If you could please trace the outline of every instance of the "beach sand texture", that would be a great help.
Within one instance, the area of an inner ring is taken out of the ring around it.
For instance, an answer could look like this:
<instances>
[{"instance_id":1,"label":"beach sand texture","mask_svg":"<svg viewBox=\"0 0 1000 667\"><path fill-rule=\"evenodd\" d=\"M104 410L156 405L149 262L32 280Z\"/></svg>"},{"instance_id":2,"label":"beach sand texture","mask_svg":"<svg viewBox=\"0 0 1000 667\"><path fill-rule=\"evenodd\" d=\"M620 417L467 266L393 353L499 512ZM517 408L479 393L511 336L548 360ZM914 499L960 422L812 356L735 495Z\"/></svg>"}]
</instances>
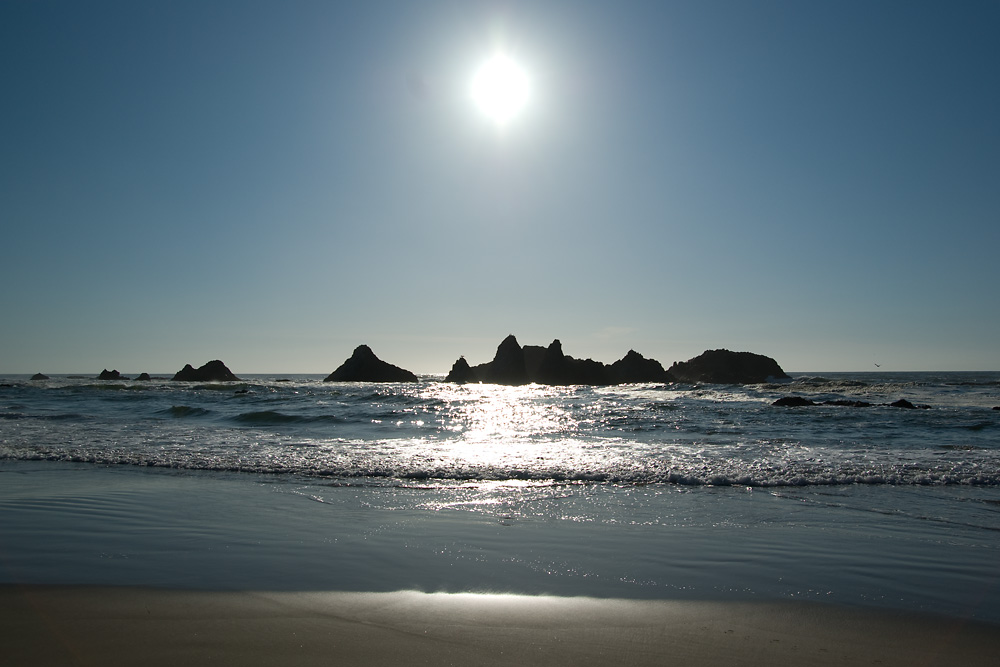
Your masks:
<instances>
[{"instance_id":1,"label":"beach sand texture","mask_svg":"<svg viewBox=\"0 0 1000 667\"><path fill-rule=\"evenodd\" d=\"M928 616L843 608L812 603L676 602L462 594L317 592L313 593L197 592L127 588L2 586L0 590L0 623L5 664L14 665L276 665L783 665L993 665L1000 650L1000 633L996 626Z\"/></svg>"}]
</instances>

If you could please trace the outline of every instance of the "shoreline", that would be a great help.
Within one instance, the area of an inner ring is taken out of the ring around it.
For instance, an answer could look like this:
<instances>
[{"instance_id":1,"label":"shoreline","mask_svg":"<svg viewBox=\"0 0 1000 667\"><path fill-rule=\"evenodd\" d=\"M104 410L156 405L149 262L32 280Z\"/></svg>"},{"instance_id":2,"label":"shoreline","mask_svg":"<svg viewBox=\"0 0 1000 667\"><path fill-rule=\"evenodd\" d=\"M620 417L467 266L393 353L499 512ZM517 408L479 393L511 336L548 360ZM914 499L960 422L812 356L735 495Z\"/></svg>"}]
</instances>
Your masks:
<instances>
[{"instance_id":1,"label":"shoreline","mask_svg":"<svg viewBox=\"0 0 1000 667\"><path fill-rule=\"evenodd\" d=\"M408 664L635 665L676 664L691 665L857 664L904 665L991 665L1000 649L1000 626L947 617L799 602L697 602L464 594L307 592L205 592L143 588L0 585L0 625L5 657L13 664L54 665L80 664L123 665L214 664L383 665Z\"/></svg>"}]
</instances>

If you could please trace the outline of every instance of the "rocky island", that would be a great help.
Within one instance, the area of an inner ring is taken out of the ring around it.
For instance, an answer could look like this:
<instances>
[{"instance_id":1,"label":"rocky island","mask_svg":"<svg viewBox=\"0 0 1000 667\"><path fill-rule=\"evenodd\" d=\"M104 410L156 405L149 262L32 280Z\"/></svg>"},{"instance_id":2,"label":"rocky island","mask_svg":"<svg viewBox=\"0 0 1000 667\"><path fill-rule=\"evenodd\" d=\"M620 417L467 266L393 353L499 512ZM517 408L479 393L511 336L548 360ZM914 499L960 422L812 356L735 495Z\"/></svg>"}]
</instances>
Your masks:
<instances>
[{"instance_id":1,"label":"rocky island","mask_svg":"<svg viewBox=\"0 0 1000 667\"><path fill-rule=\"evenodd\" d=\"M548 385L607 385L631 383L665 383L674 382L748 384L788 378L777 362L766 356L745 352L731 352L727 350L712 350L686 362L677 362L667 370L656 360L647 358L632 349L621 359L609 365L590 359L577 359L564 354L560 340L556 339L548 347L520 345L514 335L509 335L500 344L492 361L471 367L463 357L458 358L445 380L458 383L477 382L512 385L534 383Z\"/></svg>"},{"instance_id":2,"label":"rocky island","mask_svg":"<svg viewBox=\"0 0 1000 667\"><path fill-rule=\"evenodd\" d=\"M241 380L231 372L221 360L213 360L196 369L189 364L187 364L173 376L172 381L205 382L237 382Z\"/></svg>"},{"instance_id":3,"label":"rocky island","mask_svg":"<svg viewBox=\"0 0 1000 667\"><path fill-rule=\"evenodd\" d=\"M675 362L667 371L681 382L721 384L755 384L790 378L775 360L763 355L747 352L734 352L724 349L708 350L697 357L684 362Z\"/></svg>"},{"instance_id":4,"label":"rocky island","mask_svg":"<svg viewBox=\"0 0 1000 667\"><path fill-rule=\"evenodd\" d=\"M326 378L325 382L415 382L419 379L414 373L379 359L368 345L359 345L354 351L352 356Z\"/></svg>"},{"instance_id":5,"label":"rocky island","mask_svg":"<svg viewBox=\"0 0 1000 667\"><path fill-rule=\"evenodd\" d=\"M514 335L509 335L499 345L493 360L473 367L462 357L456 361L445 381L458 383L477 382L510 385L519 385L533 383L548 385L604 385L647 382L670 382L674 379L657 361L646 358L633 350L620 360L609 365L590 359L577 359L564 353L560 342L557 338L547 347L529 345L522 347Z\"/></svg>"}]
</instances>

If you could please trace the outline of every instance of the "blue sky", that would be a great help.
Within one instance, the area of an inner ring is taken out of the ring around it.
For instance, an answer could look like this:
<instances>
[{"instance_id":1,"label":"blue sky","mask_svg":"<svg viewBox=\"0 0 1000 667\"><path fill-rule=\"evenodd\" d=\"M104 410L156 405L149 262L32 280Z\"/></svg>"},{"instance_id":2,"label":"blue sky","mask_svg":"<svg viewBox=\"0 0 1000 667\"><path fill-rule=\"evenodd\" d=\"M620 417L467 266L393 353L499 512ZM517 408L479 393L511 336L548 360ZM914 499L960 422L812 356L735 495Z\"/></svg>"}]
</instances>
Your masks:
<instances>
[{"instance_id":1,"label":"blue sky","mask_svg":"<svg viewBox=\"0 0 1000 667\"><path fill-rule=\"evenodd\" d=\"M1000 39L1000 4L993 2L247 2L11 2L0 3L0 218L4 243L0 247L0 372L167 372L220 357L236 372L331 372L362 342L384 359L420 373L446 372L458 355L485 362L508 332L527 345L560 339L567 354L612 362L633 348L668 365L718 347L768 354L788 370L980 370L1000 370ZM500 129L471 104L468 88L478 65L499 49L522 65L530 81L531 97L521 113Z\"/></svg>"}]
</instances>

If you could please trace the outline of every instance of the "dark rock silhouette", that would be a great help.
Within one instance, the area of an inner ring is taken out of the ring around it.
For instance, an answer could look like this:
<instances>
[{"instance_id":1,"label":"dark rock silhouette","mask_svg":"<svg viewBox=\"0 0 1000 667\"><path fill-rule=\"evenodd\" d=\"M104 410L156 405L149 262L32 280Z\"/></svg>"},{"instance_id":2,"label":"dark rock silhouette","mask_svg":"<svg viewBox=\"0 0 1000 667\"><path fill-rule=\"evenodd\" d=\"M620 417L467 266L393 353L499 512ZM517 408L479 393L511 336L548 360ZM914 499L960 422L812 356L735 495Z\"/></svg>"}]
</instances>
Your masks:
<instances>
[{"instance_id":1,"label":"dark rock silhouette","mask_svg":"<svg viewBox=\"0 0 1000 667\"><path fill-rule=\"evenodd\" d=\"M541 384L552 385L603 385L610 384L608 371L604 364L590 359L578 360L564 354L559 340L555 339L545 351L537 371L531 379Z\"/></svg>"},{"instance_id":2,"label":"dark rock silhouette","mask_svg":"<svg viewBox=\"0 0 1000 667\"><path fill-rule=\"evenodd\" d=\"M842 399L830 400L818 402L799 396L786 396L778 399L771 404L772 406L785 407L828 406L862 408L866 408L878 406L885 407L894 407L912 409L930 409L930 405L914 405L905 399L901 399L892 403L875 404L863 401Z\"/></svg>"},{"instance_id":3,"label":"dark rock silhouette","mask_svg":"<svg viewBox=\"0 0 1000 667\"><path fill-rule=\"evenodd\" d=\"M662 383L668 383L676 380L657 360L648 359L634 350L630 350L624 357L608 366L608 374L612 384L643 383L657 382Z\"/></svg>"},{"instance_id":4,"label":"dark rock silhouette","mask_svg":"<svg viewBox=\"0 0 1000 667\"><path fill-rule=\"evenodd\" d=\"M41 373L37 373L31 377L31 380L45 380L50 379L49 376L45 375Z\"/></svg>"},{"instance_id":5,"label":"dark rock silhouette","mask_svg":"<svg viewBox=\"0 0 1000 667\"><path fill-rule=\"evenodd\" d=\"M444 381L451 382L462 384L467 383L475 383L480 381L476 373L469 365L462 355L453 365L451 370Z\"/></svg>"},{"instance_id":6,"label":"dark rock silhouette","mask_svg":"<svg viewBox=\"0 0 1000 667\"><path fill-rule=\"evenodd\" d=\"M148 373L143 372L138 376L136 378L137 381L149 381L152 379L151 378Z\"/></svg>"},{"instance_id":7,"label":"dark rock silhouette","mask_svg":"<svg viewBox=\"0 0 1000 667\"><path fill-rule=\"evenodd\" d=\"M171 380L175 381L204 382L221 382L240 381L221 360L213 360L195 370L190 364L186 364L183 369L177 372Z\"/></svg>"},{"instance_id":8,"label":"dark rock silhouette","mask_svg":"<svg viewBox=\"0 0 1000 667\"><path fill-rule=\"evenodd\" d=\"M500 344L492 361L472 368L482 382L495 384L510 385L520 385L529 383L525 353L513 334L506 337Z\"/></svg>"},{"instance_id":9,"label":"dark rock silhouette","mask_svg":"<svg viewBox=\"0 0 1000 667\"><path fill-rule=\"evenodd\" d=\"M734 352L723 349L707 351L696 357L685 362L675 362L667 371L680 382L730 384L753 384L766 382L770 379L785 379L789 378L773 358L748 352Z\"/></svg>"},{"instance_id":10,"label":"dark rock silhouette","mask_svg":"<svg viewBox=\"0 0 1000 667\"><path fill-rule=\"evenodd\" d=\"M456 361L445 380L451 382L479 382L510 385L533 383L549 385L602 385L647 382L671 382L674 378L655 360L645 358L633 350L620 360L610 365L590 359L576 359L564 353L560 340L556 339L547 348L533 345L520 346L514 335L509 335L500 344L492 361L470 367L463 357Z\"/></svg>"},{"instance_id":11,"label":"dark rock silhouette","mask_svg":"<svg viewBox=\"0 0 1000 667\"><path fill-rule=\"evenodd\" d=\"M818 404L810 399L798 396L787 396L778 399L772 403L772 406L785 407L797 407L814 406Z\"/></svg>"},{"instance_id":12,"label":"dark rock silhouette","mask_svg":"<svg viewBox=\"0 0 1000 667\"><path fill-rule=\"evenodd\" d=\"M104 369L97 378L100 380L125 380L130 379L123 376L116 370L110 370Z\"/></svg>"},{"instance_id":13,"label":"dark rock silhouette","mask_svg":"<svg viewBox=\"0 0 1000 667\"><path fill-rule=\"evenodd\" d=\"M892 408L893 407L908 409L930 409L930 405L916 405L905 399L901 399L889 404Z\"/></svg>"},{"instance_id":14,"label":"dark rock silhouette","mask_svg":"<svg viewBox=\"0 0 1000 667\"><path fill-rule=\"evenodd\" d=\"M347 360L324 380L328 382L334 381L351 382L418 382L417 376L411 372L383 361L377 357L368 345L359 345L354 351L351 357Z\"/></svg>"}]
</instances>

